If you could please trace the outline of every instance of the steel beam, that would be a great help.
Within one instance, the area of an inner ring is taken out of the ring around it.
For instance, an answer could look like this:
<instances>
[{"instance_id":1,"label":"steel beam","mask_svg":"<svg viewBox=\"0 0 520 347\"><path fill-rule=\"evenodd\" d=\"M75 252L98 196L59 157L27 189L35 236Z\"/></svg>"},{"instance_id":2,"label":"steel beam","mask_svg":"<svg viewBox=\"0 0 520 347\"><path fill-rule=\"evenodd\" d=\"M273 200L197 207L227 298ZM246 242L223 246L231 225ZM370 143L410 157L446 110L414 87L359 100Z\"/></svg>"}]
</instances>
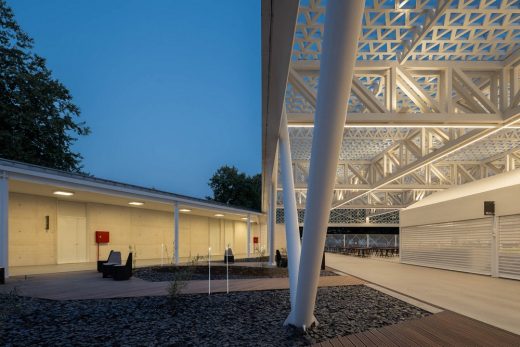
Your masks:
<instances>
[{"instance_id":1,"label":"steel beam","mask_svg":"<svg viewBox=\"0 0 520 347\"><path fill-rule=\"evenodd\" d=\"M515 115L517 116L512 117L506 122L501 125L491 129L477 129L470 131L456 139L452 140L444 146L405 166L404 166L397 171L385 177L376 183L373 189L361 193L344 202L337 204L332 207L333 209L338 208L365 195L388 185L388 184L413 172L420 168L436 162L457 151L477 142L478 141L495 134L501 130L516 124L520 121L520 114Z\"/></svg>"},{"instance_id":2,"label":"steel beam","mask_svg":"<svg viewBox=\"0 0 520 347\"><path fill-rule=\"evenodd\" d=\"M349 114L348 119L348 124L343 125L346 127L383 127L387 128L398 127L460 127L464 128L479 127L492 127L503 121L501 114L477 113L468 114L460 113L429 113L423 114L390 112L388 113L359 113ZM311 113L291 113L287 113L288 121L290 127L314 127L314 115Z\"/></svg>"}]
</instances>

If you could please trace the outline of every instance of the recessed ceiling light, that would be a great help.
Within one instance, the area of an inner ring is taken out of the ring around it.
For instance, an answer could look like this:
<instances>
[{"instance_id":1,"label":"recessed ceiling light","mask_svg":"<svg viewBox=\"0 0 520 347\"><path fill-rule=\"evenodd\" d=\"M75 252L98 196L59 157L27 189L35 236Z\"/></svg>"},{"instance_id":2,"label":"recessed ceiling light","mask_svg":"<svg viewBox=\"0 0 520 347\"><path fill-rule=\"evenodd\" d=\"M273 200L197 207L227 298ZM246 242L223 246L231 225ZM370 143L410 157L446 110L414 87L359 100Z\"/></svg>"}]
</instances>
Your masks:
<instances>
[{"instance_id":1,"label":"recessed ceiling light","mask_svg":"<svg viewBox=\"0 0 520 347\"><path fill-rule=\"evenodd\" d=\"M248 218L247 217L243 217L240 219L244 220L248 220Z\"/></svg>"},{"instance_id":2,"label":"recessed ceiling light","mask_svg":"<svg viewBox=\"0 0 520 347\"><path fill-rule=\"evenodd\" d=\"M217 217L224 217L224 215L222 214L218 213L213 216Z\"/></svg>"},{"instance_id":3,"label":"recessed ceiling light","mask_svg":"<svg viewBox=\"0 0 520 347\"><path fill-rule=\"evenodd\" d=\"M54 195L65 196L73 196L74 194L73 192L61 191L54 191L53 193Z\"/></svg>"},{"instance_id":4,"label":"recessed ceiling light","mask_svg":"<svg viewBox=\"0 0 520 347\"><path fill-rule=\"evenodd\" d=\"M190 209L183 208L178 210L181 212L187 213L193 211Z\"/></svg>"},{"instance_id":5,"label":"recessed ceiling light","mask_svg":"<svg viewBox=\"0 0 520 347\"><path fill-rule=\"evenodd\" d=\"M145 204L143 202L133 201L128 203L130 205L137 206L141 206Z\"/></svg>"}]
</instances>

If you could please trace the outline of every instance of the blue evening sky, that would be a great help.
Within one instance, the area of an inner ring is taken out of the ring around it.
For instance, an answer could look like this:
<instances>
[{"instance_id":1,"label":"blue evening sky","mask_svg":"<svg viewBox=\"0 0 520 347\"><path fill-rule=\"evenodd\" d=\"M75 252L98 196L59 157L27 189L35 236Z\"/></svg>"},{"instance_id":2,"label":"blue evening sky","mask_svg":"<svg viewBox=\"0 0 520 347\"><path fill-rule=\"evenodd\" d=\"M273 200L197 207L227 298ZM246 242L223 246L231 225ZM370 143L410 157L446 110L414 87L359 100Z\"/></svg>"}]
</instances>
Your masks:
<instances>
[{"instance_id":1,"label":"blue evening sky","mask_svg":"<svg viewBox=\"0 0 520 347\"><path fill-rule=\"evenodd\" d=\"M21 26L35 41L35 52L47 59L47 64L54 74L71 92L82 112L81 117L92 129L92 135L79 139L73 148L84 156L84 170L99 177L200 197L212 194L207 183L215 170L223 164L234 165L249 174L259 173L261 169L261 101L260 0L184 0L109 0L7 0Z\"/></svg>"}]
</instances>

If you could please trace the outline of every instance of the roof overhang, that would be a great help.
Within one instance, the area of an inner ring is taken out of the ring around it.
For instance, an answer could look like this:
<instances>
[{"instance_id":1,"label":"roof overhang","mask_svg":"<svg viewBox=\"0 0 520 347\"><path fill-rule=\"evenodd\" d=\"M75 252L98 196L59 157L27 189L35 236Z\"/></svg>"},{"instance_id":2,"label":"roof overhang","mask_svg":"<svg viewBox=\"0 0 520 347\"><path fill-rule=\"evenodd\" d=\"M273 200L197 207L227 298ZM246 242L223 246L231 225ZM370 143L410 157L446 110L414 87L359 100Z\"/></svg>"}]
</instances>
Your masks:
<instances>
[{"instance_id":1,"label":"roof overhang","mask_svg":"<svg viewBox=\"0 0 520 347\"><path fill-rule=\"evenodd\" d=\"M55 190L72 190L75 194L74 198L61 198L65 200L100 203L123 206L128 206L129 201L141 201L146 203L141 208L163 211L173 211L173 207L176 202L182 207L190 208L197 215L210 216L214 213L221 213L230 219L240 219L248 215L259 219L263 216L261 212L240 208L205 200L171 193L113 181L101 179L90 176L65 172L7 160L0 160L0 173L5 173L10 181L10 192L52 197Z\"/></svg>"},{"instance_id":2,"label":"roof overhang","mask_svg":"<svg viewBox=\"0 0 520 347\"><path fill-rule=\"evenodd\" d=\"M266 211L267 201L267 193L271 185L274 163L276 155L279 130L291 55L299 3L299 0L262 0L262 210Z\"/></svg>"}]
</instances>

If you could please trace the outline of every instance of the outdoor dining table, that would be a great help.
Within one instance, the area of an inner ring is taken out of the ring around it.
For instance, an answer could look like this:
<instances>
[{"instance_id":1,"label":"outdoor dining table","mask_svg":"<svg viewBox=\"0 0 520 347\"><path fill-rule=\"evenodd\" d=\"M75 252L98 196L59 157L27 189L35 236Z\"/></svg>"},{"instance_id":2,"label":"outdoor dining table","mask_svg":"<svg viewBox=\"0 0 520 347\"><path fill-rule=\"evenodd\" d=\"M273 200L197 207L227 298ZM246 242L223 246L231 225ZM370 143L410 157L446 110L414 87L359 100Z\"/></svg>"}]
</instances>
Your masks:
<instances>
[{"instance_id":1,"label":"outdoor dining table","mask_svg":"<svg viewBox=\"0 0 520 347\"><path fill-rule=\"evenodd\" d=\"M378 247L380 248L376 248L376 255L388 257L389 256L393 256L398 252L398 248L394 247Z\"/></svg>"},{"instance_id":2,"label":"outdoor dining table","mask_svg":"<svg viewBox=\"0 0 520 347\"><path fill-rule=\"evenodd\" d=\"M365 257L370 254L371 248L361 247L355 247L353 249L357 256L364 257Z\"/></svg>"}]
</instances>

